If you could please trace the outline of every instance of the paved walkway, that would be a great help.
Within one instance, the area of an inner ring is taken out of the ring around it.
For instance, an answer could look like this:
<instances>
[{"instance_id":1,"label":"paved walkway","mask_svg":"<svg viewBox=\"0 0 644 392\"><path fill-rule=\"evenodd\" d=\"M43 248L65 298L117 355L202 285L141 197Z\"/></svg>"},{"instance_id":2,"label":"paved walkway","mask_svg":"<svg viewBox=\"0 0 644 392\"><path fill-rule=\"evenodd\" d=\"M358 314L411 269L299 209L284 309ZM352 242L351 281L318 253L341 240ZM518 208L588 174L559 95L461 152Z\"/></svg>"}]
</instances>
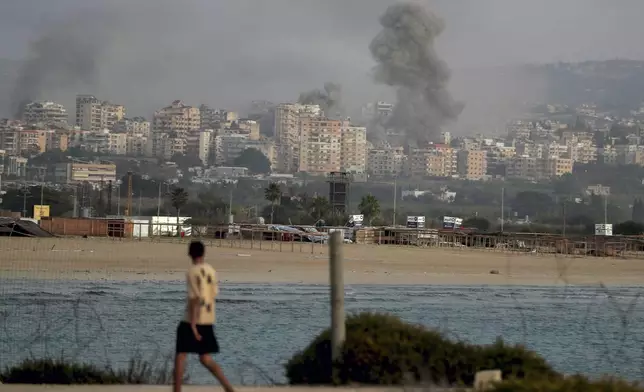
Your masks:
<instances>
[{"instance_id":1,"label":"paved walkway","mask_svg":"<svg viewBox=\"0 0 644 392\"><path fill-rule=\"evenodd\" d=\"M74 385L70 386L56 385L6 385L0 385L0 392L107 392L166 392L171 391L171 386L152 386L130 385L123 386L119 385L113 386L92 386ZM398 388L386 387L382 388L374 387L353 388L347 387L336 388L328 387L237 387L236 392L403 392L437 392L458 391L455 389L431 388L427 387L421 388ZM210 386L184 386L183 390L186 392L223 392L222 387L212 385Z\"/></svg>"}]
</instances>

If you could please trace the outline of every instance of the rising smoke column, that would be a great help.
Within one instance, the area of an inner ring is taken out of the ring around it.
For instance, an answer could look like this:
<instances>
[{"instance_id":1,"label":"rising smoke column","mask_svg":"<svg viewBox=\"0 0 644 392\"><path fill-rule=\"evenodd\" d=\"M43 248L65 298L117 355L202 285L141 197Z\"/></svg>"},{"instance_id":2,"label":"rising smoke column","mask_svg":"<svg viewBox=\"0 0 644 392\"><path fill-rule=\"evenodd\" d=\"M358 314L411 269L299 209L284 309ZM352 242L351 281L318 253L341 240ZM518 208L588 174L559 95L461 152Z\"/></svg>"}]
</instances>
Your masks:
<instances>
[{"instance_id":1,"label":"rising smoke column","mask_svg":"<svg viewBox=\"0 0 644 392\"><path fill-rule=\"evenodd\" d=\"M315 89L299 94L298 103L305 104L319 105L327 116L334 116L337 112L341 111L341 102L342 88L340 84L330 82L324 83L324 90Z\"/></svg>"},{"instance_id":2,"label":"rising smoke column","mask_svg":"<svg viewBox=\"0 0 644 392\"><path fill-rule=\"evenodd\" d=\"M445 27L443 20L426 10L423 6L413 3L400 3L389 6L380 19L383 29L373 40L370 45L371 54L378 63L375 69L375 81L397 87L397 101L394 111L388 121L387 126L406 132L408 143L418 145L433 141L440 135L441 127L450 121L456 120L464 108L463 104L454 100L446 88L450 78L450 71L446 63L438 57L434 48L434 41Z\"/></svg>"},{"instance_id":3,"label":"rising smoke column","mask_svg":"<svg viewBox=\"0 0 644 392\"><path fill-rule=\"evenodd\" d=\"M35 41L30 46L28 56L21 65L17 81L11 97L12 112L19 117L26 103L34 100L51 99L67 94L74 95L80 92L75 89L86 87L91 90L97 88L100 57L107 45L109 31L116 28L114 14L103 10L100 16L87 12L83 12L68 19L57 23L47 30Z\"/></svg>"}]
</instances>

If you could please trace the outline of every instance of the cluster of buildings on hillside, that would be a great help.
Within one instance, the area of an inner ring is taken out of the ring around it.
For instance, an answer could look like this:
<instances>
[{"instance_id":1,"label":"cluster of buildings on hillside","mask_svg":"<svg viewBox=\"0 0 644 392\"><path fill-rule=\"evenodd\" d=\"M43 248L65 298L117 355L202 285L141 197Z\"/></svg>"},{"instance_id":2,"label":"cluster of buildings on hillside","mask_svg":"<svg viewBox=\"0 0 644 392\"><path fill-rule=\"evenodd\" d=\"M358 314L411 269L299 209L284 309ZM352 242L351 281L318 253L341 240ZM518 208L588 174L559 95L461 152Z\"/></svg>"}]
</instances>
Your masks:
<instances>
[{"instance_id":1,"label":"cluster of buildings on hillside","mask_svg":"<svg viewBox=\"0 0 644 392\"><path fill-rule=\"evenodd\" d=\"M579 107L576 114L588 120L585 127L573 127L551 120L510 122L505 136L493 138L483 135L452 140L450 132L444 132L439 143L413 147L396 147L396 132L387 133L392 137L374 144L367 140L367 128L353 124L349 118L328 118L320 106L290 103L268 106L271 116L268 126L257 117L243 118L236 112L214 109L207 106L189 106L178 100L155 112L151 120L140 117L127 117L125 106L103 101L91 95L77 95L73 126L68 123L69 114L62 105L52 102L33 102L26 105L21 120L0 120L0 155L1 173L24 176L28 157L50 150L65 150L74 147L106 155L155 158L167 162L178 154L196 156L204 167L230 167L245 149L253 148L264 154L275 172L324 175L330 172L341 171L377 177L412 176L423 177L451 177L473 180L501 177L538 181L572 172L573 163L644 164L644 147L639 129L629 122L622 125L633 128L633 133L620 138L601 137L609 142L597 144L597 133L607 132L616 120L599 113L592 104ZM363 107L363 118L382 118L392 114L393 104L378 102ZM74 179L86 171L103 178L112 176L99 167L76 169L61 166L60 173L79 173Z\"/></svg>"}]
</instances>

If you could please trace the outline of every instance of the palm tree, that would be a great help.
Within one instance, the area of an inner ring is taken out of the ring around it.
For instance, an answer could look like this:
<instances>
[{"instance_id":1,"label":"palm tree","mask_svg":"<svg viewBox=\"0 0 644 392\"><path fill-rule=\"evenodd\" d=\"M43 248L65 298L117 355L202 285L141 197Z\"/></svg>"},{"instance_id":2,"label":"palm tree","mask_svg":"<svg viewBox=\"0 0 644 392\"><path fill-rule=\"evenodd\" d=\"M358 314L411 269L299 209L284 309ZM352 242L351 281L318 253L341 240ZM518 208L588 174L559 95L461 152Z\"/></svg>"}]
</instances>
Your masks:
<instances>
[{"instance_id":1,"label":"palm tree","mask_svg":"<svg viewBox=\"0 0 644 392\"><path fill-rule=\"evenodd\" d=\"M324 217L328 214L331 208L329 201L326 197L322 196L317 196L312 199L310 206L310 213L315 220L318 221Z\"/></svg>"},{"instance_id":2,"label":"palm tree","mask_svg":"<svg viewBox=\"0 0 644 392\"><path fill-rule=\"evenodd\" d=\"M360 203L358 207L361 214L365 216L370 225L373 219L380 215L380 205L378 199L373 196L374 195L369 194L362 197Z\"/></svg>"},{"instance_id":3,"label":"palm tree","mask_svg":"<svg viewBox=\"0 0 644 392\"><path fill-rule=\"evenodd\" d=\"M187 202L189 196L187 192L184 188L178 187L173 190L170 194L171 205L176 209L177 213L177 235L180 236L180 227L181 227L179 219L180 219L180 210Z\"/></svg>"},{"instance_id":4,"label":"palm tree","mask_svg":"<svg viewBox=\"0 0 644 392\"><path fill-rule=\"evenodd\" d=\"M268 187L264 191L264 195L266 200L271 202L271 224L273 223L274 209L275 204L279 201L282 193L281 190L280 185L276 183L270 183Z\"/></svg>"}]
</instances>

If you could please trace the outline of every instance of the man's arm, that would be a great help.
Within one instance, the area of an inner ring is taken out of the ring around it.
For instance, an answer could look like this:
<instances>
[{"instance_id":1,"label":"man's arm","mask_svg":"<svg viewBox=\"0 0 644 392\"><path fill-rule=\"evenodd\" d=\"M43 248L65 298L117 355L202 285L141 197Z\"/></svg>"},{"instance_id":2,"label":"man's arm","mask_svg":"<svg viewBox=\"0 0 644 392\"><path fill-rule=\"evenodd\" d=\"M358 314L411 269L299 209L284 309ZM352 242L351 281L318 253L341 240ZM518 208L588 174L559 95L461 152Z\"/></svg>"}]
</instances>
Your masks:
<instances>
[{"instance_id":1,"label":"man's arm","mask_svg":"<svg viewBox=\"0 0 644 392\"><path fill-rule=\"evenodd\" d=\"M188 303L191 328L196 339L200 341L201 337L196 329L198 319L201 306L200 288L199 287L200 284L197 280L200 278L189 272L187 276L188 286Z\"/></svg>"}]
</instances>

